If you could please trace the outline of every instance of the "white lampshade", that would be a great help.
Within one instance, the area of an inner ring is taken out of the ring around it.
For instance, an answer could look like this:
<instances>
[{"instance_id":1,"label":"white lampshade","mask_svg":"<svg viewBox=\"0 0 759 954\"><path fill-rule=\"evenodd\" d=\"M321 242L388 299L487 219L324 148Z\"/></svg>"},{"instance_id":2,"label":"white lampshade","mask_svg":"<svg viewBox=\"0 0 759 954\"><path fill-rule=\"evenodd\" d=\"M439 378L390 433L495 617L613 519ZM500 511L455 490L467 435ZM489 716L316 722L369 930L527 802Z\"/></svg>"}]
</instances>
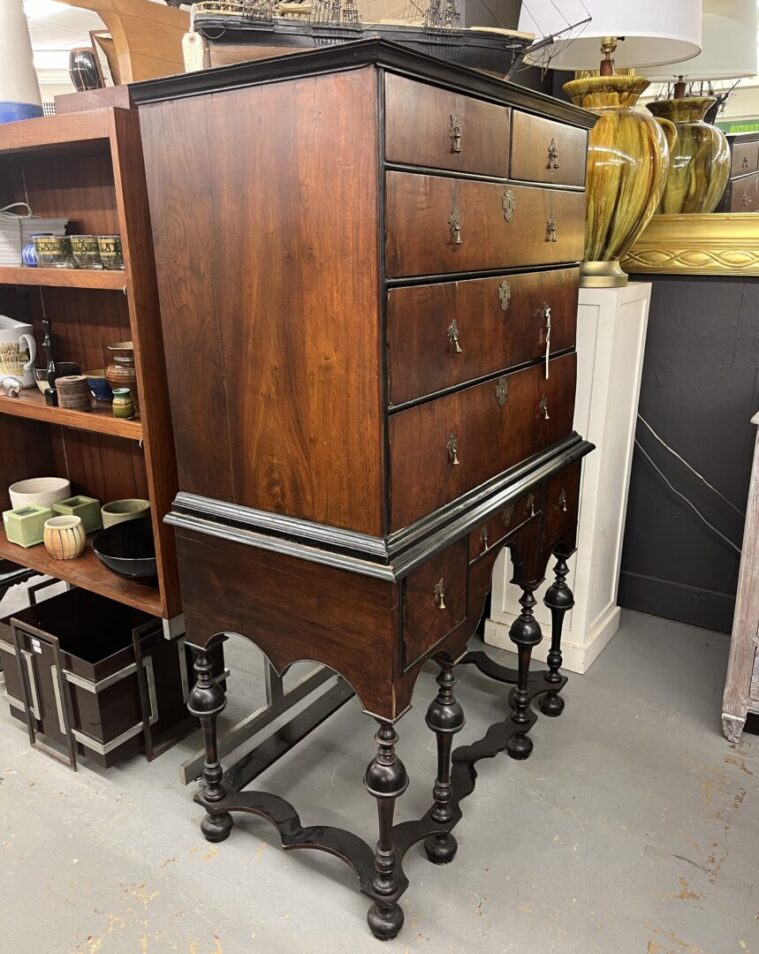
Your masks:
<instances>
[{"instance_id":1,"label":"white lampshade","mask_svg":"<svg viewBox=\"0 0 759 954\"><path fill-rule=\"evenodd\" d=\"M543 63L550 59L550 68L568 70L597 69L601 58L601 38L608 36L621 38L614 57L617 68L657 66L686 60L697 55L701 49L701 0L583 0L530 0L523 4L519 22L519 30L534 33L537 39L553 35L591 16L591 22L558 38L557 42L526 57L527 62Z\"/></svg>"},{"instance_id":2,"label":"white lampshade","mask_svg":"<svg viewBox=\"0 0 759 954\"><path fill-rule=\"evenodd\" d=\"M703 48L700 54L678 67L660 67L646 71L646 78L673 81L681 74L688 80L722 80L753 76L757 74L757 11L756 0L703 0Z\"/></svg>"}]
</instances>

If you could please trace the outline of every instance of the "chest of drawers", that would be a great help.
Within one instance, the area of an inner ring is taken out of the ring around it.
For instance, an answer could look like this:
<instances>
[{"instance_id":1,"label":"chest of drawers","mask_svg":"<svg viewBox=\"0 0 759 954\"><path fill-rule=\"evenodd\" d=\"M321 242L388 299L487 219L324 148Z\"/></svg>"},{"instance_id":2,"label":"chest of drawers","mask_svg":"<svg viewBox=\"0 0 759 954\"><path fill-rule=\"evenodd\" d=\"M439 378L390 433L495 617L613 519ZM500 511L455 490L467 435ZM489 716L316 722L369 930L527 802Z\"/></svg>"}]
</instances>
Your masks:
<instances>
[{"instance_id":1,"label":"chest of drawers","mask_svg":"<svg viewBox=\"0 0 759 954\"><path fill-rule=\"evenodd\" d=\"M181 490L169 518L176 528L188 639L201 648L228 632L253 640L280 671L302 657L333 667L353 686L366 712L379 721L378 754L368 769L367 785L380 804L380 842L392 842L392 807L406 772L394 753L394 722L408 709L417 675L431 655L441 662L445 682L481 618L495 556L508 545L526 605L519 633L520 666L509 751L517 758L529 755L529 653L539 635L529 601L553 551L563 559L573 551L581 458L591 447L572 431L578 265L583 249L585 149L591 115L535 93L374 40L325 50L144 84L133 91L140 107ZM375 902L369 924L378 936L397 934L402 873L384 858L362 886ZM213 765L206 775L207 836L226 837L231 802ZM443 684L431 725L439 735L443 788L452 730L441 724L456 710L451 688ZM211 732L221 700L201 681L192 704ZM559 711L557 656L542 688ZM437 825L453 818L450 791L437 798ZM430 850L451 851L451 831L440 829Z\"/></svg>"},{"instance_id":2,"label":"chest of drawers","mask_svg":"<svg viewBox=\"0 0 759 954\"><path fill-rule=\"evenodd\" d=\"M727 137L731 153L730 177L724 194L715 212L752 212L759 211L759 133L732 134Z\"/></svg>"}]
</instances>

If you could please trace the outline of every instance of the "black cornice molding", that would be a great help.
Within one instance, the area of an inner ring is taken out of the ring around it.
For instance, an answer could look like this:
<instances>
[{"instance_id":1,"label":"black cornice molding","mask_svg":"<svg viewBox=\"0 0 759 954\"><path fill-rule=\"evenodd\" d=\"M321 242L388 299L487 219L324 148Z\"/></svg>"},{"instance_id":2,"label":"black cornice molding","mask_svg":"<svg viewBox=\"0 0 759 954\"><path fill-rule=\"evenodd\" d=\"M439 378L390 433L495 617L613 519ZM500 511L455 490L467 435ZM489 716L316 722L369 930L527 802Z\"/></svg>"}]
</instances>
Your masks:
<instances>
[{"instance_id":1,"label":"black cornice molding","mask_svg":"<svg viewBox=\"0 0 759 954\"><path fill-rule=\"evenodd\" d=\"M258 85L273 82L354 69L370 65L379 66L416 79L433 83L457 92L482 97L503 105L510 105L580 127L592 128L598 117L590 112L537 91L531 90L468 67L460 66L383 39L370 38L334 46L157 79L129 85L129 90L134 102L141 105Z\"/></svg>"}]
</instances>

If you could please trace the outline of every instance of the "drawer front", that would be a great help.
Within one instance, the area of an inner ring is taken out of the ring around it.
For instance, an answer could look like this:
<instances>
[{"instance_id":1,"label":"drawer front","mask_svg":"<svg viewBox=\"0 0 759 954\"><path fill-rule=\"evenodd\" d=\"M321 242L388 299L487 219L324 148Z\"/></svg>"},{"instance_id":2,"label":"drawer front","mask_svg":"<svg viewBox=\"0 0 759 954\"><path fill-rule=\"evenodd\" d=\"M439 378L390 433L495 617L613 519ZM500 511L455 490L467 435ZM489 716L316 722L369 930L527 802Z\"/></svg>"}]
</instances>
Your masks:
<instances>
[{"instance_id":1,"label":"drawer front","mask_svg":"<svg viewBox=\"0 0 759 954\"><path fill-rule=\"evenodd\" d=\"M469 534L469 561L478 559L491 551L526 522L540 514L542 507L542 488L538 485L518 497L496 513Z\"/></svg>"},{"instance_id":2,"label":"drawer front","mask_svg":"<svg viewBox=\"0 0 759 954\"><path fill-rule=\"evenodd\" d=\"M753 212L759 210L759 173L735 179L732 183L732 193L730 207L730 211L737 212Z\"/></svg>"},{"instance_id":3,"label":"drawer front","mask_svg":"<svg viewBox=\"0 0 759 954\"><path fill-rule=\"evenodd\" d=\"M404 665L407 669L467 617L467 541L463 538L429 560L409 575L404 582L403 611L403 649Z\"/></svg>"},{"instance_id":4,"label":"drawer front","mask_svg":"<svg viewBox=\"0 0 759 954\"><path fill-rule=\"evenodd\" d=\"M581 193L390 171L386 175L386 266L388 278L575 262L583 256L585 196Z\"/></svg>"},{"instance_id":5,"label":"drawer front","mask_svg":"<svg viewBox=\"0 0 759 954\"><path fill-rule=\"evenodd\" d=\"M550 183L559 185L584 186L586 175L587 131L514 110L512 117L511 179Z\"/></svg>"},{"instance_id":6,"label":"drawer front","mask_svg":"<svg viewBox=\"0 0 759 954\"><path fill-rule=\"evenodd\" d=\"M401 529L571 433L575 390L576 356L571 354L551 359L549 379L541 364L439 398L391 415L389 424L390 440L391 525L393 531Z\"/></svg>"},{"instance_id":7,"label":"drawer front","mask_svg":"<svg viewBox=\"0 0 759 954\"><path fill-rule=\"evenodd\" d=\"M510 109L388 73L385 78L385 161L501 177L508 177L510 126Z\"/></svg>"},{"instance_id":8,"label":"drawer front","mask_svg":"<svg viewBox=\"0 0 759 954\"><path fill-rule=\"evenodd\" d=\"M730 177L740 176L755 171L759 168L759 141L736 143L733 147Z\"/></svg>"},{"instance_id":9,"label":"drawer front","mask_svg":"<svg viewBox=\"0 0 759 954\"><path fill-rule=\"evenodd\" d=\"M579 270L573 268L391 289L387 301L387 341L390 403L396 404L415 399L536 358L545 353L549 331L551 353L573 348L575 340Z\"/></svg>"},{"instance_id":10,"label":"drawer front","mask_svg":"<svg viewBox=\"0 0 759 954\"><path fill-rule=\"evenodd\" d=\"M544 498L543 549L548 549L553 546L576 525L578 512L581 469L581 462L577 461L550 479L546 484Z\"/></svg>"}]
</instances>

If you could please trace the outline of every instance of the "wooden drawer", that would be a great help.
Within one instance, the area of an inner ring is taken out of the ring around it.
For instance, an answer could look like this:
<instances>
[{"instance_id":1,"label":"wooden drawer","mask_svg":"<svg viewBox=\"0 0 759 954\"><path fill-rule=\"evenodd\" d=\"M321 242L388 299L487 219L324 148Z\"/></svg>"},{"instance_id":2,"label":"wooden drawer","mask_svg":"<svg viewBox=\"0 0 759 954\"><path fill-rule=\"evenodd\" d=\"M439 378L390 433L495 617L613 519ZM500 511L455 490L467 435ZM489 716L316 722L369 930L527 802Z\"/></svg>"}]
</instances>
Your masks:
<instances>
[{"instance_id":1,"label":"wooden drawer","mask_svg":"<svg viewBox=\"0 0 759 954\"><path fill-rule=\"evenodd\" d=\"M751 141L753 142L736 143L733 145L730 177L740 176L755 171L759 168L759 141Z\"/></svg>"},{"instance_id":2,"label":"wooden drawer","mask_svg":"<svg viewBox=\"0 0 759 954\"><path fill-rule=\"evenodd\" d=\"M579 270L573 268L554 271L513 274L505 277L438 283L390 289L387 303L387 339L390 404L398 404L460 384L536 358L545 353L547 328L546 307L550 308L550 345L552 353L574 347L575 339Z\"/></svg>"},{"instance_id":3,"label":"wooden drawer","mask_svg":"<svg viewBox=\"0 0 759 954\"><path fill-rule=\"evenodd\" d=\"M576 525L578 512L581 469L581 462L577 461L553 477L546 483L544 499L543 549L548 549L553 546L569 531Z\"/></svg>"},{"instance_id":4,"label":"wooden drawer","mask_svg":"<svg viewBox=\"0 0 759 954\"><path fill-rule=\"evenodd\" d=\"M542 506L542 490L540 486L536 486L523 494L492 516L469 534L469 560L473 561L487 554L526 522L540 514Z\"/></svg>"},{"instance_id":5,"label":"wooden drawer","mask_svg":"<svg viewBox=\"0 0 759 954\"><path fill-rule=\"evenodd\" d=\"M508 177L510 125L510 109L388 73L385 78L385 161L501 177Z\"/></svg>"},{"instance_id":6,"label":"wooden drawer","mask_svg":"<svg viewBox=\"0 0 759 954\"><path fill-rule=\"evenodd\" d=\"M461 539L432 558L410 574L404 582L403 609L403 655L406 668L415 662L467 617L467 539Z\"/></svg>"},{"instance_id":7,"label":"wooden drawer","mask_svg":"<svg viewBox=\"0 0 759 954\"><path fill-rule=\"evenodd\" d=\"M390 415L390 442L391 527L393 531L401 529L571 433L575 390L576 356L572 354L551 359L548 380L542 363Z\"/></svg>"},{"instance_id":8,"label":"wooden drawer","mask_svg":"<svg viewBox=\"0 0 759 954\"><path fill-rule=\"evenodd\" d=\"M586 175L587 131L515 110L512 117L511 179L584 187Z\"/></svg>"},{"instance_id":9,"label":"wooden drawer","mask_svg":"<svg viewBox=\"0 0 759 954\"><path fill-rule=\"evenodd\" d=\"M386 174L386 267L388 278L561 263L579 261L583 256L585 197L582 193L391 171Z\"/></svg>"},{"instance_id":10,"label":"wooden drawer","mask_svg":"<svg viewBox=\"0 0 759 954\"><path fill-rule=\"evenodd\" d=\"M735 179L731 184L732 190L729 208L731 212L753 212L759 210L759 173Z\"/></svg>"}]
</instances>

